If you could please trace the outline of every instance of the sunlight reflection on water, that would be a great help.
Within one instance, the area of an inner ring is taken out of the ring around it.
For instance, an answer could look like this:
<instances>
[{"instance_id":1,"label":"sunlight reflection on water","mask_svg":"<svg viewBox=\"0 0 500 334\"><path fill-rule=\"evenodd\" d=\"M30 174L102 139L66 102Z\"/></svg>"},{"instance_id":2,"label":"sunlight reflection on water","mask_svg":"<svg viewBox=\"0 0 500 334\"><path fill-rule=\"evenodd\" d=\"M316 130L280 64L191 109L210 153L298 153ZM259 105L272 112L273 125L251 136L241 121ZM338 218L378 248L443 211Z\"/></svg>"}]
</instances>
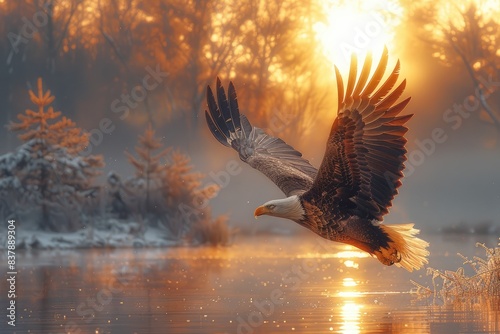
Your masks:
<instances>
[{"instance_id":1,"label":"sunlight reflection on water","mask_svg":"<svg viewBox=\"0 0 500 334\"><path fill-rule=\"evenodd\" d=\"M344 334L356 334L360 333L360 326L359 322L360 318L360 310L362 307L362 305L357 304L353 298L359 296L359 292L355 291L339 291L338 296L344 298L344 303L342 307L341 311L343 322L341 328L341 332ZM342 286L346 288L353 288L357 286L357 283L351 277L347 277L343 279ZM333 331L333 328L330 329Z\"/></svg>"},{"instance_id":2,"label":"sunlight reflection on water","mask_svg":"<svg viewBox=\"0 0 500 334\"><path fill-rule=\"evenodd\" d=\"M360 316L360 310L362 306L355 303L355 302L348 300L347 299L342 307L342 315L343 323L341 327L341 332L344 334L356 334L360 333L360 326L359 322Z\"/></svg>"},{"instance_id":3,"label":"sunlight reflection on water","mask_svg":"<svg viewBox=\"0 0 500 334\"><path fill-rule=\"evenodd\" d=\"M237 240L232 247L215 249L206 247L161 249L91 250L29 252L18 255L19 271L18 321L17 332L48 333L257 333L419 333L496 333L500 332L498 303L468 307L458 305L446 306L432 306L430 300L418 302L410 292L410 278L429 285L424 271L409 273L400 268L383 266L365 254L349 247L332 243L330 247L317 250L315 237L293 236L261 236ZM475 255L474 243L478 239L452 240L435 236L430 240L432 256L429 263L434 267L452 269L461 265L461 260L454 255L457 251L470 255ZM0 333L10 333L4 321L0 326ZM3 306L6 297L2 293L0 300Z\"/></svg>"}]
</instances>

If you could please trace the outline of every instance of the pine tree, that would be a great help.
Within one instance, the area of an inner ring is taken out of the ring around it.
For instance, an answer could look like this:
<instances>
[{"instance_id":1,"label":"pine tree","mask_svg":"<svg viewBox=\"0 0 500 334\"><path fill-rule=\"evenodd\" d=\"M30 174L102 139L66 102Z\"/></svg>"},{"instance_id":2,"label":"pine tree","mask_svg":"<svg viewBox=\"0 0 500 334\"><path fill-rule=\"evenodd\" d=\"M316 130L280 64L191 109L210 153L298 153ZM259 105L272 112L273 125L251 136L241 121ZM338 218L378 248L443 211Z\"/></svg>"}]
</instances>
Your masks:
<instances>
[{"instance_id":1,"label":"pine tree","mask_svg":"<svg viewBox=\"0 0 500 334\"><path fill-rule=\"evenodd\" d=\"M44 94L42 80L40 77L37 82L37 96L31 89L29 92L30 100L38 107L38 111L27 109L24 114L18 114L19 123L11 123L8 128L13 131L25 131L19 135L19 139L26 142L37 139L44 148L50 145L57 145L66 148L69 154L75 154L81 151L88 145L89 135L76 126L74 122L63 116L60 120L61 111L54 111L53 107L49 106L55 98L48 89ZM49 109L45 110L46 106Z\"/></svg>"},{"instance_id":2,"label":"pine tree","mask_svg":"<svg viewBox=\"0 0 500 334\"><path fill-rule=\"evenodd\" d=\"M139 186L145 183L145 196L144 205L140 211L141 215L144 217L153 209L151 203L151 196L152 188L157 190L160 186L161 174L165 166L166 157L172 148L162 149L163 145L160 140L155 137L155 132L150 123L149 124L143 135L139 135L139 143L136 147L135 150L138 156L138 159L128 152L125 152L129 161L135 168L135 172L136 176L134 182ZM160 150L158 153L154 152Z\"/></svg>"},{"instance_id":3,"label":"pine tree","mask_svg":"<svg viewBox=\"0 0 500 334\"><path fill-rule=\"evenodd\" d=\"M39 224L41 228L56 231L77 229L80 223L78 215L82 207L82 199L91 187L93 179L99 172L99 168L103 166L102 156L92 156L84 157L77 154L88 145L89 136L79 128L69 119L61 116L61 112L56 111L49 105L56 99L51 94L50 90L43 91L42 79L39 77L37 84L37 94L30 90L29 95L32 102L39 108L36 112L28 108L24 114L18 114L19 123L11 123L8 129L22 133L17 137L25 143L17 150L23 157L28 156L24 164L19 164L10 172L18 178L24 193L24 199L40 207L41 211L41 219ZM67 222L66 226L57 222L62 215L62 221Z\"/></svg>"},{"instance_id":4,"label":"pine tree","mask_svg":"<svg viewBox=\"0 0 500 334\"><path fill-rule=\"evenodd\" d=\"M171 148L164 149L160 140L155 137L155 132L150 123L144 133L139 136L139 142L135 149L136 156L126 152L129 162L135 167L135 176L122 184L117 174L111 174L108 181L112 189L111 211L117 213L135 213L139 215L135 218L142 222L142 218L147 218L147 222L151 225L157 225L166 229L170 237L177 239L184 237L190 238L200 242L210 242L216 244L226 244L229 237L229 229L225 224L225 217L220 217L213 221L207 202L217 194L219 187L215 184L203 184L204 175L194 171L188 156ZM141 226L144 233L146 226Z\"/></svg>"},{"instance_id":5,"label":"pine tree","mask_svg":"<svg viewBox=\"0 0 500 334\"><path fill-rule=\"evenodd\" d=\"M215 197L219 190L219 186L213 183L207 185L203 185L204 174L192 171L193 167L190 163L189 157L178 151L173 151L170 156L169 163L166 167L162 180L163 188L162 186L163 197L165 201L166 219L163 223L170 231L174 235L179 237L185 235L197 225L211 221L211 214L208 206L208 202L211 198Z\"/></svg>"}]
</instances>

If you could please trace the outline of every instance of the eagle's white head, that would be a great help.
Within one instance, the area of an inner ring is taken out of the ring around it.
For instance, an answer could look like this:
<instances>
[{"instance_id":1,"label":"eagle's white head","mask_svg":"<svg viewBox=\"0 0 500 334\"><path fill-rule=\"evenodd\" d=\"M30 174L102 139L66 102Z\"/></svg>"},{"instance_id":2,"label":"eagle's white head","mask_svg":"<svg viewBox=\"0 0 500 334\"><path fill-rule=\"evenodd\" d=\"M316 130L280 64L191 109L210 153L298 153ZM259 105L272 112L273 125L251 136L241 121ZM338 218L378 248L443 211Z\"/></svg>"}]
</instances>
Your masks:
<instances>
[{"instance_id":1,"label":"eagle's white head","mask_svg":"<svg viewBox=\"0 0 500 334\"><path fill-rule=\"evenodd\" d=\"M256 209L254 214L255 218L262 215L268 215L277 217L286 218L291 220L296 221L302 220L305 216L305 211L298 196L294 195L283 199L272 200L265 203L257 208Z\"/></svg>"}]
</instances>

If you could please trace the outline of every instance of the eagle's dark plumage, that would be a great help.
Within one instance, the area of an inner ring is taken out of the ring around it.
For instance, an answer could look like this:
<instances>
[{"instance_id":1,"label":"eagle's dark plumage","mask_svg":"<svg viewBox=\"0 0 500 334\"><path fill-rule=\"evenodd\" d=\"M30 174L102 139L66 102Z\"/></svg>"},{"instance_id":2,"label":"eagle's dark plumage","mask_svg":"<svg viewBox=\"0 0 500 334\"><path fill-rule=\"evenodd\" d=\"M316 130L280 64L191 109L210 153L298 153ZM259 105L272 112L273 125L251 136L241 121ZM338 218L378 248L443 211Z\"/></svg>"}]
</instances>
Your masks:
<instances>
[{"instance_id":1,"label":"eagle's dark plumage","mask_svg":"<svg viewBox=\"0 0 500 334\"><path fill-rule=\"evenodd\" d=\"M385 225L381 223L401 185L406 154L404 134L409 130L404 125L413 115L400 115L410 99L396 103L405 89L405 79L394 89L399 75L399 61L383 82L389 54L385 50L371 77L372 59L368 54L358 77L358 67L356 57L352 57L348 82L345 88L339 70L335 68L339 103L337 117L333 124L327 141L325 155L318 170L302 157L301 153L280 139L266 134L262 129L252 126L246 117L239 113L236 94L233 84L229 84L227 97L218 78L216 90L217 102L210 87L207 88L208 111L206 117L209 128L219 142L236 150L242 160L263 173L277 185L288 197L284 199L270 201L256 209L256 215L266 214L291 219L325 238L353 245L376 256L385 265L397 264L410 271L420 268L426 261L428 243L413 236L419 232L413 228L413 224Z\"/></svg>"}]
</instances>

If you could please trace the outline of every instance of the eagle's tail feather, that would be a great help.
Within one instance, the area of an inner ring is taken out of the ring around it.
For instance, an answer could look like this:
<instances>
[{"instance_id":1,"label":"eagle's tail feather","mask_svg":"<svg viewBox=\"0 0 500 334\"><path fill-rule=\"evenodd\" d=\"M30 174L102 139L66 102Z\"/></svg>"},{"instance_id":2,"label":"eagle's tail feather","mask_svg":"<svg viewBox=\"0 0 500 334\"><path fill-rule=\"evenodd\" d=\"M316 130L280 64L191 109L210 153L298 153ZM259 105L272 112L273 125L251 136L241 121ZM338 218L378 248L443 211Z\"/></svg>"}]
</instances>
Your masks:
<instances>
[{"instance_id":1,"label":"eagle's tail feather","mask_svg":"<svg viewBox=\"0 0 500 334\"><path fill-rule=\"evenodd\" d=\"M427 257L430 252L426 249L429 245L428 242L414 236L419 233L419 230L413 228L414 224L408 224L388 225L380 224L379 226L388 236L391 241L389 241L389 248L381 248L374 253L381 262L385 264L390 264L394 263L398 266L402 267L411 272L420 269L423 265L428 263Z\"/></svg>"}]
</instances>

